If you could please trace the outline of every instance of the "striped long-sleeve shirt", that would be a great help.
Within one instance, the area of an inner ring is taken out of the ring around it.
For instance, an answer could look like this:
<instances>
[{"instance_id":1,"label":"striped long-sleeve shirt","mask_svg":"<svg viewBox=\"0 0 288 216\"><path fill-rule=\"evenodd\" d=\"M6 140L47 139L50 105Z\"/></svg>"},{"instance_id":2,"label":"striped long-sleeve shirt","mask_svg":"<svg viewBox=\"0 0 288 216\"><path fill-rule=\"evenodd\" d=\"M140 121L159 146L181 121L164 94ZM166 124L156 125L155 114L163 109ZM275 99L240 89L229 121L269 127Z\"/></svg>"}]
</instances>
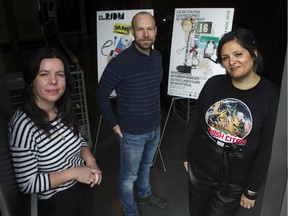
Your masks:
<instances>
[{"instance_id":1,"label":"striped long-sleeve shirt","mask_svg":"<svg viewBox=\"0 0 288 216\"><path fill-rule=\"evenodd\" d=\"M83 166L84 162L80 156L80 151L82 146L87 146L87 144L81 136L75 136L72 130L61 123L61 118L57 118L50 123L55 127L51 132L51 136L47 136L43 131L36 127L34 123L27 116L23 111L17 110L11 119L9 128L10 150L16 178L20 191L24 193L38 193L38 199L48 199L56 193L71 187L77 182L74 180L67 182L51 190L49 174L78 166Z\"/></svg>"},{"instance_id":2,"label":"striped long-sleeve shirt","mask_svg":"<svg viewBox=\"0 0 288 216\"><path fill-rule=\"evenodd\" d=\"M108 63L102 75L97 88L96 97L97 103L105 122L112 128L118 123L124 133L139 134L151 131L160 126L161 117L160 108L160 85L163 73L162 64L162 55L156 50L150 48L150 56L146 55L141 52L135 47L135 43L133 42L130 47L126 49ZM109 98L109 97L114 89L117 95L117 118L114 114Z\"/></svg>"}]
</instances>

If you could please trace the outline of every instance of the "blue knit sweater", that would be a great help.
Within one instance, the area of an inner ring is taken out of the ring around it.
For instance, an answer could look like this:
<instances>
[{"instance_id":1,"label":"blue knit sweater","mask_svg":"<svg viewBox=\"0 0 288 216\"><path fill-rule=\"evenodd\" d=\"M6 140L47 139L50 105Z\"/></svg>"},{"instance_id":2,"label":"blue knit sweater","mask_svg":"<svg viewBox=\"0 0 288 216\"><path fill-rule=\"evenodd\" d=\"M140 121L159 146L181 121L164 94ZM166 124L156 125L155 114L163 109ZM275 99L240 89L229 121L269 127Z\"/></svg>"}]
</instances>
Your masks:
<instances>
[{"instance_id":1,"label":"blue knit sweater","mask_svg":"<svg viewBox=\"0 0 288 216\"><path fill-rule=\"evenodd\" d=\"M120 125L122 132L133 134L141 134L151 131L160 126L161 117L160 106L160 85L163 73L162 64L162 56L157 50L151 49L149 56L142 53L135 46L135 42L133 42L130 47L126 49L108 63L102 75L97 88L96 95L96 100L104 121L112 128L117 124ZM112 107L109 98L114 88L117 95L117 115L114 115Z\"/></svg>"}]
</instances>

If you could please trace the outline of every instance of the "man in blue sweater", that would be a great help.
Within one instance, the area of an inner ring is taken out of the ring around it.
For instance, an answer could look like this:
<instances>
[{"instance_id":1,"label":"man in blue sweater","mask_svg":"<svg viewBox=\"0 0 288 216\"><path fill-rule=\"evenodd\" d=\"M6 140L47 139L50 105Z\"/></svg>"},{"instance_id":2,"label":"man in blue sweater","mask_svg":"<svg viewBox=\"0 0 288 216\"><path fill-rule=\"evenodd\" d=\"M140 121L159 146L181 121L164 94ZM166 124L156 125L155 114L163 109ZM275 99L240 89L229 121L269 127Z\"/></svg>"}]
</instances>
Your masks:
<instances>
[{"instance_id":1,"label":"man in blue sweater","mask_svg":"<svg viewBox=\"0 0 288 216\"><path fill-rule=\"evenodd\" d=\"M160 208L165 208L168 202L152 194L150 182L150 171L160 138L160 124L161 120L160 103L160 85L163 73L162 64L162 55L156 50L152 49L157 32L157 28L154 17L149 12L139 12L132 18L132 33L135 39L130 46L110 61L104 71L99 82L96 94L96 100L104 121L112 128L115 133L120 144L119 196L125 216L136 216L140 215L134 196L133 188L135 183L138 196L138 205L149 205ZM109 98L114 89L117 95L117 116L114 115Z\"/></svg>"}]
</instances>

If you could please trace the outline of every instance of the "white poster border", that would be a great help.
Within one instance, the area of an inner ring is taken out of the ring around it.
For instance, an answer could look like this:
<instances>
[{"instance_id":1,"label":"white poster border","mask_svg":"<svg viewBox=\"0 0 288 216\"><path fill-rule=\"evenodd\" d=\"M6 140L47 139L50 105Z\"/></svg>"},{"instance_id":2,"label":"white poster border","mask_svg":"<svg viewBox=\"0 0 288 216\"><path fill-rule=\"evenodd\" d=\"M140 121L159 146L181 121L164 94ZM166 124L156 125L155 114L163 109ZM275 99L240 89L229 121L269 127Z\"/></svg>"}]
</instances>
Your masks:
<instances>
[{"instance_id":1,"label":"white poster border","mask_svg":"<svg viewBox=\"0 0 288 216\"><path fill-rule=\"evenodd\" d=\"M97 44L97 69L98 81L99 81L108 62L114 57L130 46L131 43L134 39L129 30L133 16L139 12L144 11L154 14L154 9L136 9L134 10L114 10L100 11L96 11L96 22Z\"/></svg>"},{"instance_id":2,"label":"white poster border","mask_svg":"<svg viewBox=\"0 0 288 216\"><path fill-rule=\"evenodd\" d=\"M197 99L206 81L211 77L218 74L225 74L225 70L220 65L216 63L216 51L218 43L222 35L227 32L232 30L234 12L234 8L176 8L175 10L173 27L170 60L167 95L185 98Z\"/></svg>"}]
</instances>

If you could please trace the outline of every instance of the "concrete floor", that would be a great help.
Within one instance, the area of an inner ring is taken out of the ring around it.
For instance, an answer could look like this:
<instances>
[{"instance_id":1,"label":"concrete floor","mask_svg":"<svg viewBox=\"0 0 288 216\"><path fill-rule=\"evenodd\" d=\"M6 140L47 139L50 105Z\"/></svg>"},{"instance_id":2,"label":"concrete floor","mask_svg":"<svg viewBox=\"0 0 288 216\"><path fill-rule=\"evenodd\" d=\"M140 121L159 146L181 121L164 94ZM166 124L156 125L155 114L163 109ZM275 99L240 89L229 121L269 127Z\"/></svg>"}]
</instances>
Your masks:
<instances>
[{"instance_id":1,"label":"concrete floor","mask_svg":"<svg viewBox=\"0 0 288 216\"><path fill-rule=\"evenodd\" d=\"M156 161L151 170L151 177L152 191L161 197L168 200L168 206L164 209L157 209L149 207L140 207L141 216L189 216L188 210L187 175L182 164L180 156L180 142L184 127L183 123L176 119L171 114L160 146L163 162L163 164L159 153L157 156ZM100 186L95 189L94 216L123 216L121 205L118 199L117 182L119 170L119 148L113 133L97 143L96 154L96 159L103 172L103 181ZM109 130L102 123L100 133ZM167 116L163 116L163 120L165 120Z\"/></svg>"}]
</instances>

